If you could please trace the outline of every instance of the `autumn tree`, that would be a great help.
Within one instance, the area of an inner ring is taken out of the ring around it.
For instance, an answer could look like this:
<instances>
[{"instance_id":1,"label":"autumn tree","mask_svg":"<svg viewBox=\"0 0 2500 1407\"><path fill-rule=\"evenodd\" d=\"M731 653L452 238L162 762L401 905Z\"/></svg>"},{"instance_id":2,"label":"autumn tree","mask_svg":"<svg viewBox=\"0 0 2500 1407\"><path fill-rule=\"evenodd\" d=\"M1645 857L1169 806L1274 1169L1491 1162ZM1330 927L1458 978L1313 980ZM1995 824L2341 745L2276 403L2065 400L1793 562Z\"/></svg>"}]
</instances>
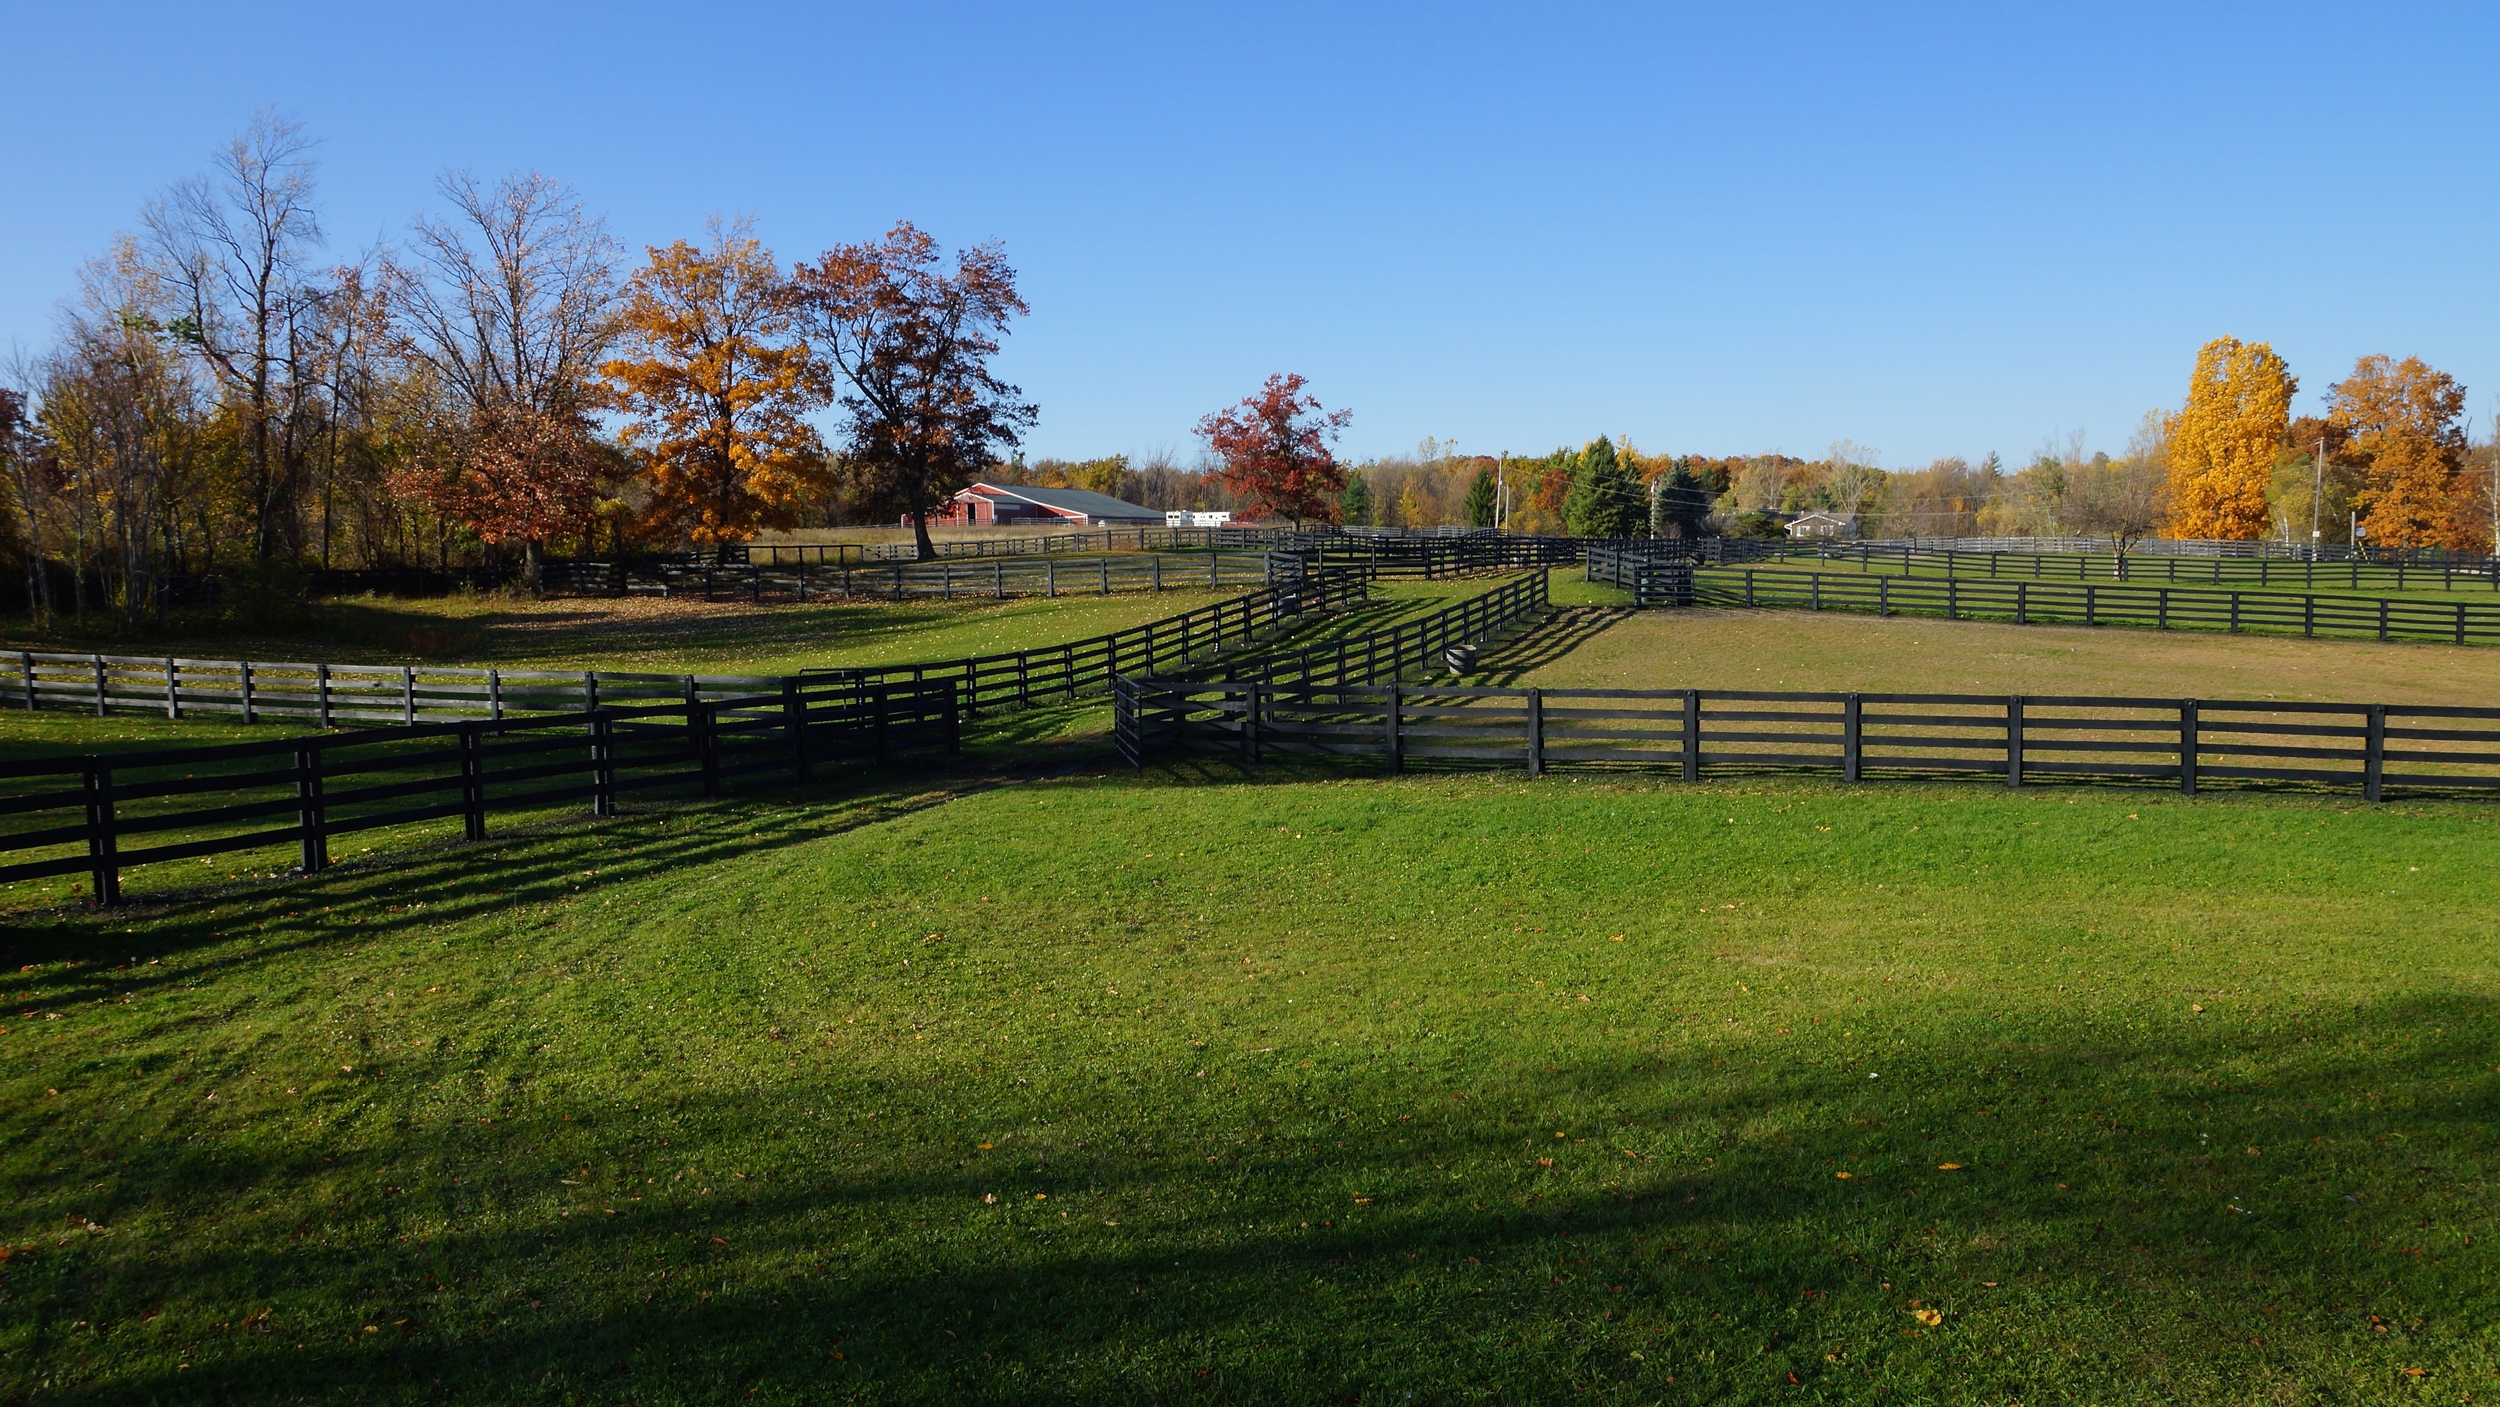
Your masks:
<instances>
[{"instance_id":1,"label":"autumn tree","mask_svg":"<svg viewBox=\"0 0 2500 1407\"><path fill-rule=\"evenodd\" d=\"M447 174L439 185L453 215L415 221L409 251L384 269L395 347L424 369L455 405L462 445L441 464L404 471L394 484L475 530L488 543L522 542L527 584L537 586L546 541L573 533L587 539L601 501L612 485L611 461L595 440L589 420L597 364L615 334L617 244L566 187L535 172L507 176L488 188L466 173Z\"/></svg>"},{"instance_id":2,"label":"autumn tree","mask_svg":"<svg viewBox=\"0 0 2500 1407\"><path fill-rule=\"evenodd\" d=\"M610 403L628 418L621 441L640 460L648 492L645 525L674 530L700 545L743 542L762 528L794 528L804 507L831 483L821 442L804 415L823 401L823 389L804 341L798 336L796 291L744 221L713 220L708 249L682 242L648 249L649 263L628 281L619 321L617 355L600 363Z\"/></svg>"},{"instance_id":3,"label":"autumn tree","mask_svg":"<svg viewBox=\"0 0 2500 1407\"><path fill-rule=\"evenodd\" d=\"M1219 462L1218 476L1227 488L1265 514L1281 515L1298 525L1305 520L1333 522L1346 481L1346 472L1333 456L1332 445L1351 418L1351 410L1325 411L1317 398L1303 394L1307 380L1298 374L1279 374L1268 377L1261 391L1227 409L1204 416L1195 428Z\"/></svg>"},{"instance_id":4,"label":"autumn tree","mask_svg":"<svg viewBox=\"0 0 2500 1407\"><path fill-rule=\"evenodd\" d=\"M904 221L876 242L839 246L793 274L809 343L842 378L841 402L850 420L843 465L870 496L903 503L912 521L921 558L936 556L927 521L934 510L1019 442L1039 412L990 369L1011 319L1028 313L1000 247L989 243L960 249L949 273L935 239Z\"/></svg>"},{"instance_id":5,"label":"autumn tree","mask_svg":"<svg viewBox=\"0 0 2500 1407\"><path fill-rule=\"evenodd\" d=\"M2288 426L2290 401L2298 386L2283 360L2265 343L2247 344L2226 336L2207 343L2198 354L2186 405L2169 423L2169 526L2174 536L2190 539L2253 540L2262 537L2271 525L2266 495L2272 480L2275 452Z\"/></svg>"},{"instance_id":6,"label":"autumn tree","mask_svg":"<svg viewBox=\"0 0 2500 1407\"><path fill-rule=\"evenodd\" d=\"M2405 547L2465 544L2465 525L2456 522L2457 480L2465 452L2465 437L2457 422L2465 404L2466 390L2451 377L2410 356L2398 363L2383 354L2361 358L2350 377L2332 386L2328 420L2348 436L2351 450L2365 461L2363 487L2356 500L2368 544Z\"/></svg>"}]
</instances>

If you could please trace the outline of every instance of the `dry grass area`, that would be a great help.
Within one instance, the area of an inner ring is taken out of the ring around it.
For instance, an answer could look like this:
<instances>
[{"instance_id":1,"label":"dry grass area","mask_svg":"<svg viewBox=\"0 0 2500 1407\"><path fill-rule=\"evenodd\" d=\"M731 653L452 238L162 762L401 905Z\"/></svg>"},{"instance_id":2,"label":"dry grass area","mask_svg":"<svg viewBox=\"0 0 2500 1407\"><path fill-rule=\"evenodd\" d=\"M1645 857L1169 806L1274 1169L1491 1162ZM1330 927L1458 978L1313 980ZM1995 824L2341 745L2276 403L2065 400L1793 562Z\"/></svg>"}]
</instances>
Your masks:
<instances>
[{"instance_id":1,"label":"dry grass area","mask_svg":"<svg viewBox=\"0 0 2500 1407\"><path fill-rule=\"evenodd\" d=\"M2422 644L2340 641L2109 628L2053 627L1793 612L1698 610L1633 612L1591 633L1569 652L1526 671L1514 682L1552 687L1837 690L1998 694L2116 694L2161 697L2389 702L2484 706L2500 703L2500 650Z\"/></svg>"}]
</instances>

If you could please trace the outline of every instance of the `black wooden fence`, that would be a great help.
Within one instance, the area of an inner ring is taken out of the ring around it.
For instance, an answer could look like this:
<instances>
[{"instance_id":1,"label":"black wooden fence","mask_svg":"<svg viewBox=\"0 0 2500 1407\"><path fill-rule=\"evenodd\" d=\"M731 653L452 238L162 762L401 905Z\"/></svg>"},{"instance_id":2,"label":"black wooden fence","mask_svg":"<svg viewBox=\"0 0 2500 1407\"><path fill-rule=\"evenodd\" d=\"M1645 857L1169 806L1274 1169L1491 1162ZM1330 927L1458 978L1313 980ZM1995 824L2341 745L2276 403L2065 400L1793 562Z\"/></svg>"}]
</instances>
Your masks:
<instances>
[{"instance_id":1,"label":"black wooden fence","mask_svg":"<svg viewBox=\"0 0 2500 1407\"><path fill-rule=\"evenodd\" d=\"M861 687L882 684L941 682L955 686L968 716L996 706L1070 700L1109 689L1113 679L1124 673L1152 674L1210 653L1252 643L1273 631L1298 623L1309 612L1338 609L1365 599L1369 589L1363 572L1332 569L1135 627L1061 645L945 661L810 671L806 678Z\"/></svg>"},{"instance_id":2,"label":"black wooden fence","mask_svg":"<svg viewBox=\"0 0 2500 1407\"><path fill-rule=\"evenodd\" d=\"M1307 689L1397 679L1411 671L1468 673L1476 646L1520 622L1542 616L1550 609L1547 573L1538 570L1424 618L1382 630L1346 636L1297 649L1222 661L1223 678L1258 689ZM1114 743L1131 765L1141 765L1164 729L1178 721L1162 713L1166 689L1197 687L1145 674L1114 676Z\"/></svg>"},{"instance_id":3,"label":"black wooden fence","mask_svg":"<svg viewBox=\"0 0 2500 1407\"><path fill-rule=\"evenodd\" d=\"M586 804L589 815L613 815L621 795L670 791L714 797L735 780L810 782L832 764L884 763L906 752L960 746L959 708L948 682L831 688L792 678L773 694L549 715L313 735L262 742L0 763L0 858L0 885L84 873L97 903L118 902L121 873L130 867L293 846L305 874L325 868L332 837L460 818L469 840L483 839L488 814Z\"/></svg>"},{"instance_id":4,"label":"black wooden fence","mask_svg":"<svg viewBox=\"0 0 2500 1407\"><path fill-rule=\"evenodd\" d=\"M2210 783L2351 789L2373 802L2392 792L2440 794L2500 788L2500 709L2374 704L2096 697L1492 688L1402 684L1364 686L1124 680L1124 708L1131 720L1122 746L1136 765L1158 755L1208 751L1252 762L1274 753L1383 757L1396 769L1415 759L1520 767L1533 775L1559 765L1663 771L1693 782L1712 775L1763 771L1824 772L1848 780L1984 775L2012 787L2043 779L2170 784L2189 794Z\"/></svg>"},{"instance_id":5,"label":"black wooden fence","mask_svg":"<svg viewBox=\"0 0 2500 1407\"><path fill-rule=\"evenodd\" d=\"M1908 578L1756 569L1702 568L1696 575L1693 605L1777 607L2044 623L2151 626L2162 629L2211 629L2430 641L2462 645L2500 639L2500 603L2174 587L2016 580Z\"/></svg>"},{"instance_id":6,"label":"black wooden fence","mask_svg":"<svg viewBox=\"0 0 2500 1407\"><path fill-rule=\"evenodd\" d=\"M985 561L894 562L881 565L788 559L549 563L541 575L546 590L560 594L691 596L706 600L797 601L863 598L885 599L1047 596L1273 584L1301 572L1302 558L1269 553L1210 552L1176 556L1157 553L1075 559L997 555Z\"/></svg>"},{"instance_id":7,"label":"black wooden fence","mask_svg":"<svg viewBox=\"0 0 2500 1407\"><path fill-rule=\"evenodd\" d=\"M413 723L472 717L494 720L525 713L587 711L603 706L719 699L779 690L780 677L209 660L21 651L1 657L0 705L18 709L66 709L90 713L145 712L176 719L203 714L229 714L245 720L297 719L328 727L343 721Z\"/></svg>"},{"instance_id":8,"label":"black wooden fence","mask_svg":"<svg viewBox=\"0 0 2500 1407\"><path fill-rule=\"evenodd\" d=\"M2491 556L2388 551L2382 557L2296 558L2253 556L2184 556L2173 553L2090 551L1984 551L1920 542L1745 543L1729 543L1720 560L1803 561L1849 563L1864 571L1888 571L1974 578L2126 582L2316 590L2469 591L2500 593L2500 575Z\"/></svg>"}]
</instances>

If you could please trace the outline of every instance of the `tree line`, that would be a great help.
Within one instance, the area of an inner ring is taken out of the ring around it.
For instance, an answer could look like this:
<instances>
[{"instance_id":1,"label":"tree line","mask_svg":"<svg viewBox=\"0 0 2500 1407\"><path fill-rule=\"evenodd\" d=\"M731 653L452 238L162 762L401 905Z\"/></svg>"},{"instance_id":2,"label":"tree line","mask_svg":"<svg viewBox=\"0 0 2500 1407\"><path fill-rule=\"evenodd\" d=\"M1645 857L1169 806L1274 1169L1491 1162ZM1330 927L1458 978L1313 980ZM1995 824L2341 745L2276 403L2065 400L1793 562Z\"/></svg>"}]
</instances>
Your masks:
<instances>
[{"instance_id":1,"label":"tree line","mask_svg":"<svg viewBox=\"0 0 2500 1407\"><path fill-rule=\"evenodd\" d=\"M704 240L649 247L636 262L568 187L539 173L441 178L442 209L416 218L393 244L327 263L312 142L299 126L265 112L218 154L207 174L175 184L84 269L50 347L9 364L0 395L0 549L16 559L34 614L105 609L133 619L162 605L169 582L205 573L281 583L311 567L444 566L504 558L532 582L546 554L741 542L764 530L906 512L921 523L958 487L1014 450L1038 411L990 368L1012 320L1025 314L1014 272L994 243L946 251L910 223L784 268L744 221L714 221ZM818 425L828 411L841 427L830 444Z\"/></svg>"}]
</instances>

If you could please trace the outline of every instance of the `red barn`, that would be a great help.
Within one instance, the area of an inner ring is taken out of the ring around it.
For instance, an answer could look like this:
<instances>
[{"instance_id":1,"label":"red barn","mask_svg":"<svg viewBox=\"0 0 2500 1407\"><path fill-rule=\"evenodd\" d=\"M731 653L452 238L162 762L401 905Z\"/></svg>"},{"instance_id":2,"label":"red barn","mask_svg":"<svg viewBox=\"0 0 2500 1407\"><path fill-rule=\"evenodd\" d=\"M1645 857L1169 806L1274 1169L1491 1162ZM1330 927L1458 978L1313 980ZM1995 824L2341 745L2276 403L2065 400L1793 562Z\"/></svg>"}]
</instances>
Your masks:
<instances>
[{"instance_id":1,"label":"red barn","mask_svg":"<svg viewBox=\"0 0 2500 1407\"><path fill-rule=\"evenodd\" d=\"M976 483L960 491L929 518L932 525L1129 526L1163 526L1166 520L1162 513L1098 493L1080 489L1015 486ZM908 515L900 523L910 526Z\"/></svg>"}]
</instances>

